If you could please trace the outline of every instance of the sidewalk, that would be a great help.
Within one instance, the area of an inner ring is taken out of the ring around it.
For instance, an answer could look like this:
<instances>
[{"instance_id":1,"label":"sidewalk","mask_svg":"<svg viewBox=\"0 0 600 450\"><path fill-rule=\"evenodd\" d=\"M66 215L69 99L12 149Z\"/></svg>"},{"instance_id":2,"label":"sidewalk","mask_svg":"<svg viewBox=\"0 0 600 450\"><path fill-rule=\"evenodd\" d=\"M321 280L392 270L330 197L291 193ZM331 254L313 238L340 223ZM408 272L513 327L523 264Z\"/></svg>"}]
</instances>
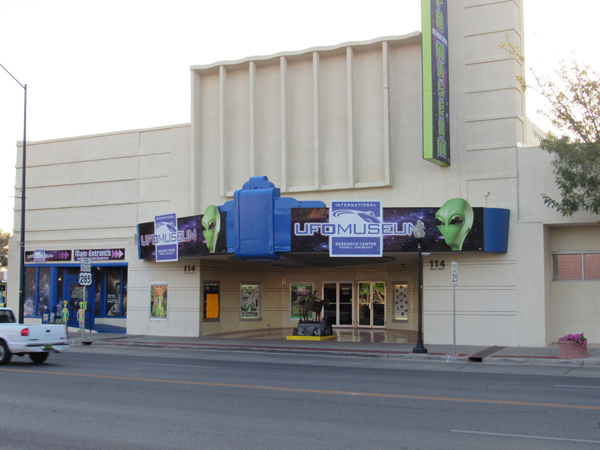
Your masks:
<instances>
[{"instance_id":1,"label":"sidewalk","mask_svg":"<svg viewBox=\"0 0 600 450\"><path fill-rule=\"evenodd\" d=\"M391 342L363 336L359 337L340 334L334 339L322 341L310 341L288 340L279 333L272 333L257 337L256 333L251 337L174 337L133 335L85 332L85 340L81 332L69 330L69 339L74 345L119 346L180 349L285 353L355 357L396 358L418 361L448 361L478 363L555 364L570 364L600 367L600 345L588 345L589 358L568 360L557 358L557 343L546 347L516 347L456 345L456 354L453 354L453 345L432 345L425 343L428 353L424 354L411 353L415 342Z\"/></svg>"}]
</instances>

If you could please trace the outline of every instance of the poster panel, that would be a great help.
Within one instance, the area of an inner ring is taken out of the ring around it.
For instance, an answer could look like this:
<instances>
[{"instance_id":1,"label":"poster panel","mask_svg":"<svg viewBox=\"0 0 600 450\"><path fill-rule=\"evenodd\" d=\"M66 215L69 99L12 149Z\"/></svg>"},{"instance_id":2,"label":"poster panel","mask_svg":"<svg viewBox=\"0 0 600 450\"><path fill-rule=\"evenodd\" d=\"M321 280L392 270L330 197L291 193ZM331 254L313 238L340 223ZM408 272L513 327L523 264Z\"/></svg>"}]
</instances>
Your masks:
<instances>
[{"instance_id":1,"label":"poster panel","mask_svg":"<svg viewBox=\"0 0 600 450\"><path fill-rule=\"evenodd\" d=\"M150 317L154 319L167 319L168 295L168 283L154 283L150 285Z\"/></svg>"},{"instance_id":2,"label":"poster panel","mask_svg":"<svg viewBox=\"0 0 600 450\"><path fill-rule=\"evenodd\" d=\"M409 317L409 310L408 287L408 283L394 283L394 321L408 321Z\"/></svg>"},{"instance_id":3,"label":"poster panel","mask_svg":"<svg viewBox=\"0 0 600 450\"><path fill-rule=\"evenodd\" d=\"M241 284L240 289L240 317L243 319L255 319L260 317L260 307L261 295L260 284Z\"/></svg>"}]
</instances>

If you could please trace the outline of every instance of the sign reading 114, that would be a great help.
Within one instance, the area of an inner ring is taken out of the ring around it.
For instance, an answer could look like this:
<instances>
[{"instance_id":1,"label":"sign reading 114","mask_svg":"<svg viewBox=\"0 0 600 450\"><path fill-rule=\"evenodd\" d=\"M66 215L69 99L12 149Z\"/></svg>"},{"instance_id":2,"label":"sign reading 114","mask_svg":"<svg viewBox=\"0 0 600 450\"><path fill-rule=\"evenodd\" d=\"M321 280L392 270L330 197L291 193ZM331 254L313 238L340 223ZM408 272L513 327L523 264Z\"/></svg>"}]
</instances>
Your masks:
<instances>
[{"instance_id":1,"label":"sign reading 114","mask_svg":"<svg viewBox=\"0 0 600 450\"><path fill-rule=\"evenodd\" d=\"M429 261L430 265L430 270L443 270L445 267L445 260L431 260Z\"/></svg>"}]
</instances>

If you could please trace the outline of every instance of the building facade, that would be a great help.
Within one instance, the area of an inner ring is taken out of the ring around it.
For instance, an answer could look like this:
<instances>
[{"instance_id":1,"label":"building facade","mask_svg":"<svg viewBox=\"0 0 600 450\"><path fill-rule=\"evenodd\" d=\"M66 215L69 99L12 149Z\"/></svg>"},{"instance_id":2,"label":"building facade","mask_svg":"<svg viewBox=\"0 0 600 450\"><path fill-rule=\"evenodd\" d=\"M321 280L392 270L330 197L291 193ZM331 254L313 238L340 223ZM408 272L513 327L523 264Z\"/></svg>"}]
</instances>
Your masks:
<instances>
[{"instance_id":1,"label":"building facade","mask_svg":"<svg viewBox=\"0 0 600 450\"><path fill-rule=\"evenodd\" d=\"M26 321L40 321L46 308L58 316L66 300L72 319L84 297L89 303L87 315L96 329L119 329L132 334L202 336L265 329L293 328L300 318L302 301L315 292L328 301L325 311L337 328L417 330L417 244L410 234L417 218L426 222L423 269L424 334L426 343L452 342L452 302L451 261L457 262L456 308L457 344L543 346L570 332L585 332L591 342L600 342L598 296L600 245L596 217L582 215L567 219L544 206L541 193L556 193L549 155L536 147L535 128L525 116L525 95L516 79L525 69L498 46L508 39L523 47L523 1L460 0L447 3L432 39L426 14L422 32L192 67L192 124L27 143ZM335 238L322 230L349 212L382 231L374 244L360 243L381 252L375 255L333 253ZM475 211L464 248L451 246L440 225L446 203L460 198ZM15 203L15 235L10 252L9 307L18 305L20 204ZM443 158L434 161L422 151L430 137L429 113L434 114L435 139L444 138ZM92 286L82 288L77 281L83 257L91 260ZM423 64L424 48L433 45L433 64ZM315 246L307 245L302 234L315 238ZM424 94L431 81L442 87ZM375 203L382 213L360 208ZM18 154L16 180L20 180L21 158ZM423 76L436 69L433 79Z\"/></svg>"}]
</instances>

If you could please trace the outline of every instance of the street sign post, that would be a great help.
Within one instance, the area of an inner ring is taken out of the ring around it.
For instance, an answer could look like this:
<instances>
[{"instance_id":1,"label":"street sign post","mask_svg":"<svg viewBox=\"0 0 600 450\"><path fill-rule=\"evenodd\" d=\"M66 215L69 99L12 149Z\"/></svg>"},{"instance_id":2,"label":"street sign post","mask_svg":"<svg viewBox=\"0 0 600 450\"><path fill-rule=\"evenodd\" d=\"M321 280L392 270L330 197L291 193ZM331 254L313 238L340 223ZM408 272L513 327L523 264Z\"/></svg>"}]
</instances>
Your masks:
<instances>
[{"instance_id":1,"label":"street sign post","mask_svg":"<svg viewBox=\"0 0 600 450\"><path fill-rule=\"evenodd\" d=\"M456 286L458 283L458 262L452 260L451 265L451 279L453 287L453 354L456 355L456 305L455 296Z\"/></svg>"},{"instance_id":2,"label":"street sign post","mask_svg":"<svg viewBox=\"0 0 600 450\"><path fill-rule=\"evenodd\" d=\"M87 287L92 285L91 262L91 258L87 257L82 257L80 261L81 265L79 275L79 284L82 286ZM85 309L87 306L87 289L83 288L83 303L84 307L83 316L83 326L80 325L82 330L82 340L85 340Z\"/></svg>"},{"instance_id":3,"label":"street sign post","mask_svg":"<svg viewBox=\"0 0 600 450\"><path fill-rule=\"evenodd\" d=\"M91 258L87 257L82 257L80 261L81 266L80 269L81 272L91 272Z\"/></svg>"}]
</instances>

